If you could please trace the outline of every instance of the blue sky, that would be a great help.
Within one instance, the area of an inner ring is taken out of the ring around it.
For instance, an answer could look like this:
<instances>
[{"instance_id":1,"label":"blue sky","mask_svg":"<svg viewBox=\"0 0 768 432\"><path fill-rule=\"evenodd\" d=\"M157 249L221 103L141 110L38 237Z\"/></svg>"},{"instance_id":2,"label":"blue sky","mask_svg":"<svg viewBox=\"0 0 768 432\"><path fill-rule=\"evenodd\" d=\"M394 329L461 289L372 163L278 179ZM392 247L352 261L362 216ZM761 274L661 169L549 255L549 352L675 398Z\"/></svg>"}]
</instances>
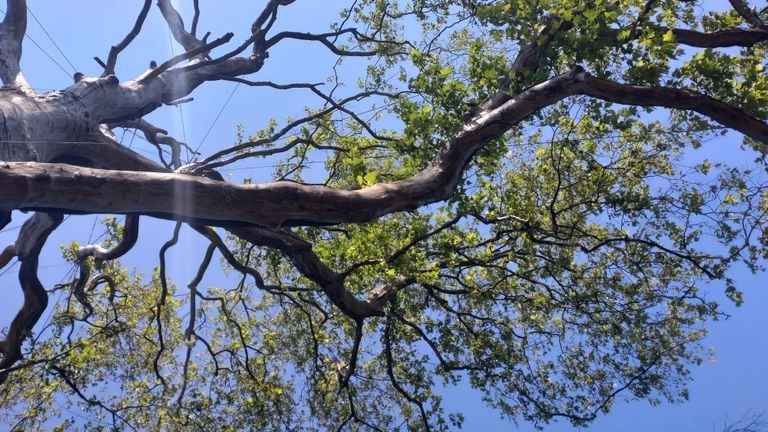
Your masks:
<instances>
[{"instance_id":1,"label":"blue sky","mask_svg":"<svg viewBox=\"0 0 768 432\"><path fill-rule=\"evenodd\" d=\"M725 311L733 316L726 321L712 323L704 346L714 348L714 358L693 370L689 401L683 404L652 407L646 402L617 402L612 412L596 421L588 430L627 432L675 430L683 432L709 430L729 419L736 419L747 410L768 411L768 320L768 278L738 270L734 276L745 295L744 305L737 309L722 296L723 286L710 285L710 298L721 299ZM97 76L101 69L91 57L105 58L111 45L117 43L132 25L141 1L93 0L65 2L30 0L29 5L37 20L30 16L28 38L24 45L23 69L32 86L41 89L59 89L71 85L74 70ZM304 106L318 106L318 100L307 93L284 93L247 88L228 82L205 85L193 94L195 101L177 108L167 107L151 116L150 120L204 153L230 145L236 138L236 125L243 124L248 132L264 126L268 119L302 115ZM286 48L272 52L263 70L255 77L260 80L320 82L328 75L334 59L325 54L318 44L290 43ZM168 31L157 10L153 8L141 35L118 59L118 76L123 80L131 79L145 70L150 59L160 62L181 49L170 42ZM211 30L213 39L228 31L236 32L235 41L242 40L264 1L231 0L226 2L202 2L203 13L200 28L203 32ZM86 242L98 236L100 226L91 232L95 216L71 217L49 242L41 263L44 282L49 286L63 281L72 269L60 259L58 245L73 240ZM279 21L302 31L323 30L321 16L327 21L335 17L335 11L348 3L336 0L303 0L281 13ZM496 413L485 408L478 398L460 387L446 394L447 409L461 409L467 416L466 430L511 430L513 425L499 420ZM169 222L156 222L144 225L138 246L123 262L149 272L160 244L171 234ZM187 243L169 258L172 276L182 284L195 269L188 266L201 252L202 243L190 233L181 239ZM16 280L16 267L0 270L0 284L5 294L0 309L0 328L9 324L21 299ZM740 136L729 136L707 144L709 153L733 153L740 143ZM14 221L0 235L0 247L12 242L24 217L16 213ZM125 143L152 158L156 153L138 137L118 136ZM256 168L254 177L267 176L269 161L257 161L249 165ZM572 431L569 423L547 426L546 431ZM242 172L224 172L236 180ZM534 430L529 425L520 424L518 430ZM211 284L222 275L218 273L209 277ZM49 34L64 55L49 39ZM725 8L727 1L717 5Z\"/></svg>"}]
</instances>

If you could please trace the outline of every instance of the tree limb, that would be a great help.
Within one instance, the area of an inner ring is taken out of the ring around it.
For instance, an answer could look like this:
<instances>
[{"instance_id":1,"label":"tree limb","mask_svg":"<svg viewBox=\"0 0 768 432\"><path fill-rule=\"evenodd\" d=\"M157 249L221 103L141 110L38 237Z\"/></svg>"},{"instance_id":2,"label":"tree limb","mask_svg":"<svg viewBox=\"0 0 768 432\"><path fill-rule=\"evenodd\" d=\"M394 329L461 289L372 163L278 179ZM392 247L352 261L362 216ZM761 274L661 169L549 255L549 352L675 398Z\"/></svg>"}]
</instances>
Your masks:
<instances>
[{"instance_id":1,"label":"tree limb","mask_svg":"<svg viewBox=\"0 0 768 432\"><path fill-rule=\"evenodd\" d=\"M695 47L706 48L718 48L738 46L745 47L751 47L760 42L768 40L768 30L764 29L740 29L736 28L707 33L693 30L674 28L672 31L677 42L683 44Z\"/></svg>"},{"instance_id":2,"label":"tree limb","mask_svg":"<svg viewBox=\"0 0 768 432\"><path fill-rule=\"evenodd\" d=\"M6 86L14 87L19 89L28 94L34 94L34 92L27 82L20 70L20 63L22 52L22 42L26 32L27 18L27 8L25 0L7 0L7 9L5 17L0 25L0 78Z\"/></svg>"},{"instance_id":3,"label":"tree limb","mask_svg":"<svg viewBox=\"0 0 768 432\"><path fill-rule=\"evenodd\" d=\"M141 131L149 142L157 146L161 145L166 145L170 147L171 151L171 167L177 169L181 167L181 148L183 147L196 154L187 144L179 141L168 135L168 131L155 126L143 119L129 120L116 124L110 125L110 127L123 127L137 129Z\"/></svg>"},{"instance_id":4,"label":"tree limb","mask_svg":"<svg viewBox=\"0 0 768 432\"><path fill-rule=\"evenodd\" d=\"M151 0L145 0L142 8L131 30L118 44L111 47L103 72L102 77L115 74L115 68L117 60L117 56L131 43L140 32L147 15L151 6Z\"/></svg>"},{"instance_id":5,"label":"tree limb","mask_svg":"<svg viewBox=\"0 0 768 432\"><path fill-rule=\"evenodd\" d=\"M533 86L515 97L504 93L497 93L485 104L484 110L466 121L446 143L433 161L424 169L410 178L390 183L383 183L359 190L343 190L284 182L253 185L237 185L178 174L123 172L57 165L16 162L0 164L0 182L9 186L0 190L0 207L24 209L54 208L63 211L114 213L144 213L172 219L200 219L222 226L240 223L277 227L313 223L327 224L368 221L390 213L409 210L448 198L461 177L465 166L478 149L540 109L570 96L581 94L617 103L644 106L658 106L697 112L763 143L768 143L768 125L731 106L703 94L674 88L627 85L593 77L579 68ZM175 209L167 205L176 194L194 197L187 207ZM82 200L80 195L86 189L91 195L87 202Z\"/></svg>"},{"instance_id":6,"label":"tree limb","mask_svg":"<svg viewBox=\"0 0 768 432\"><path fill-rule=\"evenodd\" d=\"M196 38L193 33L186 32L183 20L180 14L173 6L170 0L158 0L157 5L169 28L175 40L188 52L200 47L205 43ZM196 18L193 23L193 32L196 26L199 15L199 8L196 1Z\"/></svg>"},{"instance_id":7,"label":"tree limb","mask_svg":"<svg viewBox=\"0 0 768 432\"><path fill-rule=\"evenodd\" d=\"M0 341L0 352L2 356L0 363L0 385L4 382L9 373L5 370L21 359L21 345L41 316L48 303L47 294L37 275L39 255L44 244L51 232L62 222L63 218L60 214L35 213L22 227L17 244L17 253L21 264L19 274L19 280L24 296L23 303L13 320L4 340Z\"/></svg>"},{"instance_id":8,"label":"tree limb","mask_svg":"<svg viewBox=\"0 0 768 432\"><path fill-rule=\"evenodd\" d=\"M737 12L751 27L766 30L768 29L765 24L755 11L743 0L728 0L732 6Z\"/></svg>"}]
</instances>

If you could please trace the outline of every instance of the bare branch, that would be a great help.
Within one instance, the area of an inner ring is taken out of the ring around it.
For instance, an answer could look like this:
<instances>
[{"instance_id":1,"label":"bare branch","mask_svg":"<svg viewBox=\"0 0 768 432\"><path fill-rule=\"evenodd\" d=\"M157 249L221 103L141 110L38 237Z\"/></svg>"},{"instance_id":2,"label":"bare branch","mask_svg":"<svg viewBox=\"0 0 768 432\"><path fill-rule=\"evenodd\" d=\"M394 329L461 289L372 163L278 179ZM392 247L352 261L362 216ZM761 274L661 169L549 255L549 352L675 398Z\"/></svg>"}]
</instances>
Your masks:
<instances>
[{"instance_id":1,"label":"bare branch","mask_svg":"<svg viewBox=\"0 0 768 432\"><path fill-rule=\"evenodd\" d=\"M226 43L235 35L231 32L207 44L201 45L186 52L173 57L161 64L159 66L140 78L138 82L142 84L147 82L157 77L170 68L183 61L194 57L203 53L209 52L213 49Z\"/></svg>"},{"instance_id":2,"label":"bare branch","mask_svg":"<svg viewBox=\"0 0 768 432\"><path fill-rule=\"evenodd\" d=\"M200 14L199 0L193 0L194 15L193 18L190 32L192 36L196 36L197 32L198 22L199 22Z\"/></svg>"},{"instance_id":3,"label":"bare branch","mask_svg":"<svg viewBox=\"0 0 768 432\"><path fill-rule=\"evenodd\" d=\"M16 250L21 264L19 274L19 280L24 295L23 304L14 318L4 340L0 341L0 353L3 357L0 361L0 385L4 382L8 375L7 369L21 359L21 345L41 316L48 303L47 294L37 275L39 255L44 244L51 232L57 228L64 218L60 214L54 214L36 213L23 224L16 246Z\"/></svg>"},{"instance_id":4,"label":"bare branch","mask_svg":"<svg viewBox=\"0 0 768 432\"><path fill-rule=\"evenodd\" d=\"M768 29L732 29L724 30L708 33L691 30L677 28L672 30L677 42L683 44L695 47L710 48L731 47L735 46L750 47L760 42L768 40Z\"/></svg>"},{"instance_id":5,"label":"bare branch","mask_svg":"<svg viewBox=\"0 0 768 432\"><path fill-rule=\"evenodd\" d=\"M714 431L725 432L762 432L768 429L768 423L764 412L747 411L737 420L733 422L725 421L720 429L713 428Z\"/></svg>"},{"instance_id":6,"label":"bare branch","mask_svg":"<svg viewBox=\"0 0 768 432\"><path fill-rule=\"evenodd\" d=\"M203 259L194 278L188 285L189 291L189 305L188 324L184 333L187 344L184 361L182 376L182 386L177 399L177 412L181 408L183 400L189 381L189 368L193 344L198 338L195 332L195 324L197 312L197 288L210 264L213 254L216 249L216 245L212 242L207 248Z\"/></svg>"},{"instance_id":7,"label":"bare branch","mask_svg":"<svg viewBox=\"0 0 768 432\"><path fill-rule=\"evenodd\" d=\"M339 392L345 389L348 385L351 378L355 373L360 346L363 334L364 324L364 320L361 319L356 320L355 333L352 346L350 352L350 357L340 381L339 388Z\"/></svg>"},{"instance_id":8,"label":"bare branch","mask_svg":"<svg viewBox=\"0 0 768 432\"><path fill-rule=\"evenodd\" d=\"M178 11L174 8L170 0L158 0L157 5L169 28L175 40L188 52L200 47L204 45L204 42L197 39L194 35L199 17L199 7L195 0L195 17L193 24L192 32L187 32L184 27L184 23L182 18Z\"/></svg>"},{"instance_id":9,"label":"bare branch","mask_svg":"<svg viewBox=\"0 0 768 432\"><path fill-rule=\"evenodd\" d=\"M16 255L16 250L15 245L16 244L12 243L5 247L0 254L0 269L4 268Z\"/></svg>"},{"instance_id":10,"label":"bare branch","mask_svg":"<svg viewBox=\"0 0 768 432\"><path fill-rule=\"evenodd\" d=\"M85 259L92 256L98 261L107 261L119 258L129 251L135 244L138 238L139 220L139 214L126 215L126 220L123 232L123 238L116 244L107 250L98 244L92 244L80 247L77 252L79 267L79 275L70 284L62 285L70 287L73 294L80 304L85 308L86 312L84 319L89 317L93 312L93 308L87 297L86 290L95 288L99 283L106 282L110 284L110 298L114 298L114 283L109 276L102 274L98 275L92 279L90 276L91 266L85 264Z\"/></svg>"},{"instance_id":11,"label":"bare branch","mask_svg":"<svg viewBox=\"0 0 768 432\"><path fill-rule=\"evenodd\" d=\"M387 41L376 41L360 33L355 28L348 28L333 32L321 34L316 34L288 31L280 32L265 42L265 49L268 49L284 39L292 39L308 41L316 41L321 43L327 47L330 51L338 55L345 56L353 56L368 57L381 54L376 51L353 51L340 48L333 43L329 38L334 38L344 34L351 34L359 41L386 43L395 43ZM395 44L401 45L399 42Z\"/></svg>"},{"instance_id":12,"label":"bare branch","mask_svg":"<svg viewBox=\"0 0 768 432\"><path fill-rule=\"evenodd\" d=\"M291 4L296 0L270 0L261 13L257 18L252 25L252 33L254 33L263 27L265 23L269 20L271 16L275 15L277 10L281 6L286 6Z\"/></svg>"},{"instance_id":13,"label":"bare branch","mask_svg":"<svg viewBox=\"0 0 768 432\"><path fill-rule=\"evenodd\" d=\"M162 322L163 324L162 312L166 302L168 294L168 284L166 274L166 259L165 254L170 248L177 244L182 223L177 222L173 231L172 238L165 242L161 248L159 254L159 264L158 277L161 287L160 296L155 306L155 319L157 327L158 343L158 348L153 361L153 366L156 376L162 385L164 389L168 389L167 382L160 371L159 362L165 348Z\"/></svg>"},{"instance_id":14,"label":"bare branch","mask_svg":"<svg viewBox=\"0 0 768 432\"><path fill-rule=\"evenodd\" d=\"M99 260L106 261L113 260L121 257L130 250L135 244L138 238L139 226L139 214L130 214L126 216L122 239L115 245L108 249L103 248L101 245L95 244L86 245L79 248L77 254L79 259L84 259L87 257L92 256Z\"/></svg>"},{"instance_id":15,"label":"bare branch","mask_svg":"<svg viewBox=\"0 0 768 432\"><path fill-rule=\"evenodd\" d=\"M106 64L103 64L104 70L102 77L115 74L115 68L117 60L117 56L131 43L140 32L147 15L151 6L151 0L145 0L144 4L131 30L120 43L111 47Z\"/></svg>"},{"instance_id":16,"label":"bare branch","mask_svg":"<svg viewBox=\"0 0 768 432\"><path fill-rule=\"evenodd\" d=\"M148 141L156 146L163 145L169 146L171 150L171 167L177 169L182 166L181 159L181 148L184 147L193 154L198 154L186 144L168 135L168 131L155 126L143 119L125 121L118 124L109 125L112 127L119 127L134 128L140 130Z\"/></svg>"},{"instance_id":17,"label":"bare branch","mask_svg":"<svg viewBox=\"0 0 768 432\"><path fill-rule=\"evenodd\" d=\"M35 94L23 76L20 69L20 63L22 52L22 42L26 32L27 18L27 8L25 0L8 0L7 5L7 9L5 17L0 25L0 78L6 86L14 87L19 89L28 94Z\"/></svg>"}]
</instances>

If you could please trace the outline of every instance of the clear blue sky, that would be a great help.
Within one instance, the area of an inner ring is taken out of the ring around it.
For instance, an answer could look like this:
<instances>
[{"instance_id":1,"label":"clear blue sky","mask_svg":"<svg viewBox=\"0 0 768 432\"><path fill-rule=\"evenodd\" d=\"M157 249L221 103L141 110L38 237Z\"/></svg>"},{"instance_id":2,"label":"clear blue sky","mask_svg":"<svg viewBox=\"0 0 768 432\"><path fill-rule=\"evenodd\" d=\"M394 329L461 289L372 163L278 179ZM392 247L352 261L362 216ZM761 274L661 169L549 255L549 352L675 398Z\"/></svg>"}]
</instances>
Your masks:
<instances>
[{"instance_id":1,"label":"clear blue sky","mask_svg":"<svg viewBox=\"0 0 768 432\"><path fill-rule=\"evenodd\" d=\"M715 349L714 360L694 369L690 386L691 400L683 404L652 407L646 402L616 403L614 410L594 423L588 430L627 432L654 431L709 431L727 419L736 419L747 410L768 411L768 278L739 271L735 276L745 294L745 304L737 309L724 299L721 286L711 285L710 297L719 299L732 318L710 325L711 332L704 345ZM66 60L50 41L38 22L30 16L28 36L24 46L23 70L32 86L42 89L60 89L72 84L73 67L87 75L100 75L100 67L92 60L93 55L105 59L111 45L117 43L132 25L141 2L111 0L57 1L29 0L29 7L66 56ZM253 89L225 82L205 86L193 94L195 101L180 108L167 107L149 119L204 153L230 145L235 140L236 124L243 124L249 132L265 125L268 119L302 115L304 106L318 106L318 100L303 92L283 93ZM256 78L260 80L320 82L329 74L333 60L313 43L293 43L287 49L272 51L263 70ZM150 59L162 62L180 47L171 45L168 30L154 7L141 35L119 58L117 76L126 81L145 70ZM242 40L264 1L231 0L226 2L201 2L203 11L200 29L217 37L228 31L236 32L235 41ZM64 280L72 269L59 258L58 245L73 240L86 242L99 234L99 227L91 234L95 216L72 217L49 243L41 264L44 282L49 286ZM466 430L511 430L511 424L499 421L497 413L484 408L478 397L460 387L445 395L448 409L461 409L467 416ZM298 30L324 30L317 17L335 18L335 12L349 2L334 0L301 0L280 15L279 21ZM156 251L169 234L169 223L144 224L139 245L123 262L148 272L155 263ZM21 299L16 279L16 268L0 270L0 285L5 293L0 308L0 327L8 326ZM175 250L169 261L172 277L182 284L194 269L186 266L199 252L201 243L191 235L183 238L187 245ZM708 144L707 152L734 154L741 138L729 137ZM0 248L12 241L23 216L16 214L14 222L0 234ZM124 136L122 141L153 158L156 152L138 137ZM255 161L251 166L264 168L251 175L258 179L269 175L268 162ZM569 424L554 424L545 431L572 431ZM237 180L243 172L224 172ZM529 425L521 424L519 430L533 430Z\"/></svg>"}]
</instances>

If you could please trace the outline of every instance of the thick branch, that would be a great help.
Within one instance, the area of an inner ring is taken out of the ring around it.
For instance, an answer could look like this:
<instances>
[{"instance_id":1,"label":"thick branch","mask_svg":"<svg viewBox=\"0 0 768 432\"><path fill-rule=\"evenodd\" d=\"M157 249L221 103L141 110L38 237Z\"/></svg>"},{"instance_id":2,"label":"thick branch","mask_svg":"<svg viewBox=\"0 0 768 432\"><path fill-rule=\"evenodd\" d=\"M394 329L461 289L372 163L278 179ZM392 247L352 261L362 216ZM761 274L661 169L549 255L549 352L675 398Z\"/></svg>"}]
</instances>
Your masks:
<instances>
[{"instance_id":1,"label":"thick branch","mask_svg":"<svg viewBox=\"0 0 768 432\"><path fill-rule=\"evenodd\" d=\"M10 223L12 219L12 211L3 209L0 209L0 229L2 229Z\"/></svg>"},{"instance_id":2,"label":"thick branch","mask_svg":"<svg viewBox=\"0 0 768 432\"><path fill-rule=\"evenodd\" d=\"M196 38L193 34L186 31L184 27L184 23L182 17L173 6L170 0L158 0L157 5L169 27L170 30L175 40L184 47L185 51L190 51L205 44ZM196 19L193 27L196 27ZM196 11L196 17L199 15Z\"/></svg>"},{"instance_id":3,"label":"thick branch","mask_svg":"<svg viewBox=\"0 0 768 432\"><path fill-rule=\"evenodd\" d=\"M674 29L672 30L677 42L683 44L695 47L708 48L715 48L739 46L744 47L750 47L760 42L768 40L768 30L762 29L741 29L735 28L733 29L723 30L710 33L706 33L687 29Z\"/></svg>"},{"instance_id":4,"label":"thick branch","mask_svg":"<svg viewBox=\"0 0 768 432\"><path fill-rule=\"evenodd\" d=\"M754 10L750 8L746 2L742 0L729 0L732 6L737 12L740 16L744 18L747 23L752 27L756 28L767 29L765 24Z\"/></svg>"},{"instance_id":5,"label":"thick branch","mask_svg":"<svg viewBox=\"0 0 768 432\"><path fill-rule=\"evenodd\" d=\"M233 33L228 33L223 36L209 43L197 47L175 56L161 64L155 69L143 76L138 81L141 85L155 78L172 67L181 62L210 51L215 48L228 42L234 35Z\"/></svg>"},{"instance_id":6,"label":"thick branch","mask_svg":"<svg viewBox=\"0 0 768 432\"><path fill-rule=\"evenodd\" d=\"M49 235L62 221L62 216L36 213L23 226L17 242L17 254L21 263L19 274L19 279L24 297L22 306L14 318L4 340L0 342L0 352L2 356L0 363L0 384L4 382L9 372L5 370L21 359L21 345L39 319L48 304L47 294L37 275L39 255L43 246Z\"/></svg>"},{"instance_id":7,"label":"thick branch","mask_svg":"<svg viewBox=\"0 0 768 432\"><path fill-rule=\"evenodd\" d=\"M172 103L187 96L196 88L205 82L230 77L250 74L258 71L263 65L264 57L234 57L218 62L195 63L167 70L157 74L158 68L134 80L117 85L83 79L66 90L78 97L79 101L91 115L91 120L97 123L116 123L126 120L133 120L151 112L164 104ZM176 57L175 62L189 57L189 52ZM223 43L226 38L215 41L215 43ZM169 67L176 63L166 62ZM191 52L193 56L198 52Z\"/></svg>"},{"instance_id":8,"label":"thick branch","mask_svg":"<svg viewBox=\"0 0 768 432\"><path fill-rule=\"evenodd\" d=\"M694 111L760 142L768 144L768 125L750 116L740 109L700 93L674 88L626 85L593 77L587 74L582 74L583 78L578 86L579 93L600 99L627 105L656 106L683 110Z\"/></svg>"},{"instance_id":9,"label":"thick branch","mask_svg":"<svg viewBox=\"0 0 768 432\"><path fill-rule=\"evenodd\" d=\"M135 244L138 238L139 222L139 216L134 214L126 216L122 239L114 245L108 249L96 244L90 244L79 248L77 254L80 260L90 256L103 261L113 260L121 257L130 250Z\"/></svg>"},{"instance_id":10,"label":"thick branch","mask_svg":"<svg viewBox=\"0 0 768 432\"><path fill-rule=\"evenodd\" d=\"M111 213L136 213L151 214L172 219L198 219L222 226L245 223L267 226L279 226L321 223L365 222L390 213L409 210L449 198L473 154L485 144L540 109L572 95L582 94L617 103L644 106L658 106L697 112L759 141L768 143L768 125L749 116L741 110L699 93L667 87L650 87L627 85L592 77L578 69L532 87L515 97L500 92L484 105L487 109L467 121L447 142L432 163L411 178L395 182L378 184L361 190L342 190L284 182L253 185L239 185L180 174L132 172L120 172L59 165L24 163L7 163L0 166L0 183L7 185L0 192L0 208L35 209L58 209L65 211ZM187 205L176 208L169 206L175 197L184 197ZM88 191L89 200L82 200L83 191Z\"/></svg>"},{"instance_id":11,"label":"thick branch","mask_svg":"<svg viewBox=\"0 0 768 432\"><path fill-rule=\"evenodd\" d=\"M26 31L27 19L27 8L25 0L8 0L7 5L7 9L5 17L0 25L0 77L5 85L22 89L22 90L29 94L33 94L32 90L21 73L20 66L20 61L22 53L22 42Z\"/></svg>"}]
</instances>

